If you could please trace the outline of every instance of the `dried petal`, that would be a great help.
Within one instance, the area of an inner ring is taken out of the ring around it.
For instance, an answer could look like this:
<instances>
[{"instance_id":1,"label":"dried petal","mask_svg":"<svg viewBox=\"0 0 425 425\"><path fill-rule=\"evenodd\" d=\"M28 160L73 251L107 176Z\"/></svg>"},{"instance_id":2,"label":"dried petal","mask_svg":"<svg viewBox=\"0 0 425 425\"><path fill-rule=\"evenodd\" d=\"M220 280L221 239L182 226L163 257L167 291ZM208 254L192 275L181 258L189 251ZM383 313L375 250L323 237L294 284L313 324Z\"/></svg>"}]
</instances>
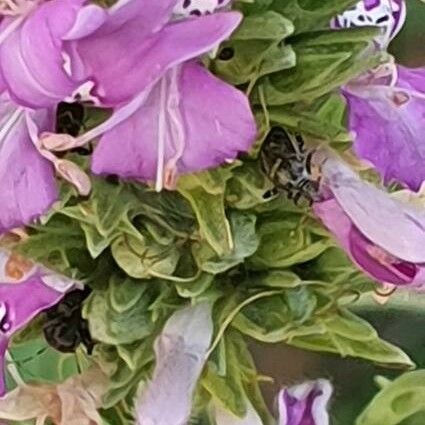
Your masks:
<instances>
[{"instance_id":1,"label":"dried petal","mask_svg":"<svg viewBox=\"0 0 425 425\"><path fill-rule=\"evenodd\" d=\"M45 418L50 418L58 425L103 425L102 420L97 410L101 405L101 398L108 388L108 382L105 376L98 368L92 368L79 375L74 376L59 385L42 385L38 386L26 385L21 386L10 392L4 397L0 399L0 418L17 421L37 419L38 423L44 423Z\"/></svg>"}]
</instances>

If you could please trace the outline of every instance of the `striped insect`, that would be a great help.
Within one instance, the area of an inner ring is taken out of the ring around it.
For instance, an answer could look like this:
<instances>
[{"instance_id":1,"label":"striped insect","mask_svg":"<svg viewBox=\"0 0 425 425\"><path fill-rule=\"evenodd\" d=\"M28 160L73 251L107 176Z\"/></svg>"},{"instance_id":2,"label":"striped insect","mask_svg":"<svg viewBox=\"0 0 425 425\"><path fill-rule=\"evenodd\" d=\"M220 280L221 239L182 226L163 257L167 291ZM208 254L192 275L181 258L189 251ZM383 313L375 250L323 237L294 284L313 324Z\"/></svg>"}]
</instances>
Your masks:
<instances>
[{"instance_id":1,"label":"striped insect","mask_svg":"<svg viewBox=\"0 0 425 425\"><path fill-rule=\"evenodd\" d=\"M262 146L261 155L262 168L266 175L271 179L275 186L275 193L286 193L288 198L293 200L296 204L303 198L307 200L310 204L319 199L320 173L319 167L315 165L313 159L315 151L305 149L303 138L298 134L291 134L281 127L276 126L271 128Z\"/></svg>"}]
</instances>

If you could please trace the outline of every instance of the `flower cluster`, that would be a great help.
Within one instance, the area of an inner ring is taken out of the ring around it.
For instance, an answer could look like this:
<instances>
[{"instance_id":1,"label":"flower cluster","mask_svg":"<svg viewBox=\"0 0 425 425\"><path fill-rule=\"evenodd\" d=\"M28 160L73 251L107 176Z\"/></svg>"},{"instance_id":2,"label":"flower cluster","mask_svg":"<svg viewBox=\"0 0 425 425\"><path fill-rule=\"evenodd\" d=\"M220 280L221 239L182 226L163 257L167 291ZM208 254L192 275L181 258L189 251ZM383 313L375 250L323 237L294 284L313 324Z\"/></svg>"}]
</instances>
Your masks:
<instances>
[{"instance_id":1,"label":"flower cluster","mask_svg":"<svg viewBox=\"0 0 425 425\"><path fill-rule=\"evenodd\" d=\"M121 1L107 9L79 0L56 0L52 2L21 0L5 2L0 32L1 109L0 113L1 131L0 135L2 187L0 191L1 204L7 206L0 211L0 230L4 231L31 222L45 212L58 197L54 173L71 182L83 196L90 192L90 180L84 172L60 153L101 137L93 155L91 169L94 174L111 174L144 181L156 181L157 190L174 187L178 174L201 170L234 159L239 152L248 150L255 138L256 128L248 101L242 93L211 75L199 61L201 55L213 49L233 32L242 19L238 12L221 11L227 2L200 4L171 0L157 2ZM74 139L68 135L55 133L54 116L56 106L60 101L87 101L100 107L113 109L112 116L99 127Z\"/></svg>"},{"instance_id":2,"label":"flower cluster","mask_svg":"<svg viewBox=\"0 0 425 425\"><path fill-rule=\"evenodd\" d=\"M243 13L232 9L232 0L119 0L106 8L83 0L0 0L0 235L39 220L60 198L57 177L73 185L78 196L70 195L42 226L28 230L30 241L35 239L53 216L55 239L65 238L51 249L41 236L37 247L48 264L51 257L71 270L79 260L85 279L72 279L10 250L0 249L0 419L19 421L35 419L40 424L49 419L56 424L100 425L111 407L117 404L139 425L186 425L195 413L217 425L260 425L266 422L255 368L243 342L243 334L268 342L285 341L301 348L310 335L314 349L345 354L359 350L362 357L370 340L379 340L368 355L374 361L410 363L409 358L378 338L361 320L339 306L340 291L329 290L329 284L306 277L309 271L289 268L302 263L309 265L334 245L327 232L303 231L298 208L267 210L269 182L264 183L255 151L245 162L183 180L178 193L152 193L177 189L179 176L234 162L240 153L249 152L257 138L257 111L268 129L277 123L278 109L288 112L285 96L274 85L273 74L312 59L316 40L323 50L341 30L349 40L351 27L377 26L378 33L357 58L384 52L405 23L406 7L404 0L363 0L336 17L333 5L325 15L323 33L294 36L294 50L265 26L258 30L258 21L285 37L302 27L290 6L281 14L274 10L248 16L241 31L228 42L242 21ZM359 269L378 282L419 290L425 286L425 211L368 182L334 154L326 150L316 181L310 174L314 157L298 146L288 155L279 133L272 142L273 153L284 157L272 162L269 172L288 178L281 186L294 198L299 186L314 193L312 209ZM386 182L396 182L411 190L419 190L425 179L425 150L420 142L425 112L425 69L410 69L389 62L347 78L338 92L346 101L349 128L357 158L371 162ZM35 386L15 379L18 386L7 393L4 364L12 337L53 305L66 320L69 293L76 290L80 305L71 306L82 332L93 333L94 343L84 352L81 373L56 384ZM276 414L266 419L279 425L329 425L328 405L334 387L324 378L281 388L276 397ZM104 122L69 134L57 129L57 109L61 103L77 103L106 112ZM253 39L252 51L261 51L261 60L241 80L237 88L219 78L221 66L209 66L222 42L235 43L223 49L228 75L253 53L242 44ZM88 166L71 153L94 142ZM285 78L295 85L299 76L291 69ZM87 283L88 302L82 305L82 286ZM256 10L257 4L238 6L239 11ZM244 200L237 196L240 186L250 193ZM308 94L320 83L307 81ZM234 390L236 402L223 400ZM276 232L286 232L281 245ZM68 247L63 228L70 231ZM275 102L266 103L271 92ZM355 347L343 348L353 340Z\"/></svg>"}]
</instances>

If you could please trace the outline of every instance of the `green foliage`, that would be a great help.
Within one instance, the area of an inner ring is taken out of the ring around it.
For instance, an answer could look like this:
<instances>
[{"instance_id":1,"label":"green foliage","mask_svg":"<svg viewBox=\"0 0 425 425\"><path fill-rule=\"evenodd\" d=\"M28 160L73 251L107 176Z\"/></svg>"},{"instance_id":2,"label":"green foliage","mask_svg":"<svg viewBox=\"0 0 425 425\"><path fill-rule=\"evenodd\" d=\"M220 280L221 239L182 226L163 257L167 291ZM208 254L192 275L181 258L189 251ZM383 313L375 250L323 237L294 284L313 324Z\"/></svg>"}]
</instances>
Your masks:
<instances>
[{"instance_id":1,"label":"green foliage","mask_svg":"<svg viewBox=\"0 0 425 425\"><path fill-rule=\"evenodd\" d=\"M217 403L239 417L244 417L248 401L255 407L266 425L273 423L259 389L260 379L247 347L248 337L266 343L284 343L305 349L359 358L388 367L410 368L414 364L402 350L381 339L371 325L345 308L356 294L370 291L375 285L357 270L315 219L310 208L297 206L283 197L272 198L264 196L273 186L261 169L258 153L262 141L272 125L282 125L342 151L349 147L350 139L346 124L346 105L339 89L345 83L387 59L386 54L372 52L369 48L376 29L368 28L331 31L328 24L332 17L354 4L357 0L256 0L234 4L246 15L242 25L218 50L217 56L209 61L210 70L248 95L258 123L259 135L255 148L239 161L216 169L181 177L176 191L155 192L145 184L92 177L93 189L89 197L81 198L63 185L61 201L39 224L28 228L29 238L15 247L19 252L57 271L79 279L93 289L82 310L96 344L92 358L80 352L78 360L98 364L109 378L110 383L101 412L107 425L134 424L132 403L138 387L150 378L154 364L153 343L168 317L184 304L207 298L214 306L214 337L209 358L195 396L193 424L210 425L210 407ZM423 408L422 372L405 375L384 388L360 417L356 425L395 425ZM41 322L35 321L15 339L18 344L27 344L41 336ZM99 111L90 110L87 126L92 126L101 119ZM42 382L46 361L42 360L42 367L32 369L33 377ZM73 362L65 372L76 373ZM16 365L25 372L17 354ZM382 410L388 415L383 423Z\"/></svg>"},{"instance_id":2,"label":"green foliage","mask_svg":"<svg viewBox=\"0 0 425 425\"><path fill-rule=\"evenodd\" d=\"M381 380L383 387L361 414L356 421L356 425L379 425L383 424L390 425L397 425L402 423L405 419L414 417L414 415L425 411L425 370L417 370L403 375L391 382Z\"/></svg>"}]
</instances>

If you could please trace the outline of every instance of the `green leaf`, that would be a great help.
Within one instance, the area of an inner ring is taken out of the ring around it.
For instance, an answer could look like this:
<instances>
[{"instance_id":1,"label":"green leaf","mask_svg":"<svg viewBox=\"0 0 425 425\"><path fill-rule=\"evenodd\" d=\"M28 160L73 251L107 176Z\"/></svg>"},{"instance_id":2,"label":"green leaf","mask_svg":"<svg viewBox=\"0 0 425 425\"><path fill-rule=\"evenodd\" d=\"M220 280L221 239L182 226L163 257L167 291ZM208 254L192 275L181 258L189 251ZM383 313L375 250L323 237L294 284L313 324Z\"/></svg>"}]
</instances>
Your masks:
<instances>
[{"instance_id":1,"label":"green leaf","mask_svg":"<svg viewBox=\"0 0 425 425\"><path fill-rule=\"evenodd\" d=\"M133 305L129 305L129 309L123 311L121 305L119 311L115 310L111 304L111 299L108 291L100 291L94 290L84 305L83 311L83 315L89 322L90 331L94 339L109 344L127 344L141 339L151 334L154 326L151 318L151 314L148 308L153 300L152 291L146 291Z\"/></svg>"},{"instance_id":2,"label":"green leaf","mask_svg":"<svg viewBox=\"0 0 425 425\"><path fill-rule=\"evenodd\" d=\"M419 370L406 373L395 380L386 384L382 390L377 394L361 414L356 421L356 425L394 425L401 424L406 419L411 417L420 412L425 412L425 370Z\"/></svg>"},{"instance_id":3,"label":"green leaf","mask_svg":"<svg viewBox=\"0 0 425 425\"><path fill-rule=\"evenodd\" d=\"M272 9L282 14L294 22L296 33L308 31L313 29L328 28L331 18L348 9L352 6L357 3L357 0L328 0L324 1L310 0L274 0L271 6Z\"/></svg>"},{"instance_id":4,"label":"green leaf","mask_svg":"<svg viewBox=\"0 0 425 425\"><path fill-rule=\"evenodd\" d=\"M222 44L221 51L227 50L232 52L231 57L224 57L219 53L217 57L211 64L211 68L218 76L235 85L251 81L255 82L259 78L270 73L290 68L295 65L295 55L291 47L283 45L282 40L294 32L293 24L281 15L272 11L268 11L262 14L247 16L229 41Z\"/></svg>"},{"instance_id":5,"label":"green leaf","mask_svg":"<svg viewBox=\"0 0 425 425\"><path fill-rule=\"evenodd\" d=\"M299 288L286 291L280 295L260 299L246 306L238 315L233 322L232 325L241 332L257 340L270 343L274 343L284 341L287 337L290 330L295 329L310 319L316 307L317 302L315 296L305 287L299 287Z\"/></svg>"},{"instance_id":6,"label":"green leaf","mask_svg":"<svg viewBox=\"0 0 425 425\"><path fill-rule=\"evenodd\" d=\"M179 247L173 244L167 246L161 245L147 238L142 242L139 238L137 239L129 235L123 235L115 240L111 246L111 251L114 258L118 265L131 277L140 279L144 278L157 277L167 278L171 276L176 268L180 256Z\"/></svg>"},{"instance_id":7,"label":"green leaf","mask_svg":"<svg viewBox=\"0 0 425 425\"><path fill-rule=\"evenodd\" d=\"M292 34L294 30L294 26L290 21L280 14L273 11L268 11L261 14L247 16L232 36L233 40L249 41L250 40L276 40L280 41Z\"/></svg>"},{"instance_id":8,"label":"green leaf","mask_svg":"<svg viewBox=\"0 0 425 425\"><path fill-rule=\"evenodd\" d=\"M382 365L406 368L410 368L415 365L410 358L399 348L387 342L380 339L376 331L369 323L345 309L340 309L338 313L331 314L323 317L318 317L312 326L300 327L289 334L287 343L303 349L329 352L339 354L343 357L359 357Z\"/></svg>"},{"instance_id":9,"label":"green leaf","mask_svg":"<svg viewBox=\"0 0 425 425\"><path fill-rule=\"evenodd\" d=\"M110 280L109 292L109 303L114 311L118 313L123 313L134 308L139 301L148 289L148 285L152 283L150 282L132 279L127 276L113 275Z\"/></svg>"},{"instance_id":10,"label":"green leaf","mask_svg":"<svg viewBox=\"0 0 425 425\"><path fill-rule=\"evenodd\" d=\"M285 221L283 216L282 220L276 221L268 220L261 224L258 230L258 234L260 237L260 245L257 251L249 260L249 264L256 269L279 268L285 268L300 263L308 261L316 257L326 250L332 244L328 239L322 239L314 242L304 226L299 225L299 221L292 221L289 215Z\"/></svg>"},{"instance_id":11,"label":"green leaf","mask_svg":"<svg viewBox=\"0 0 425 425\"><path fill-rule=\"evenodd\" d=\"M296 67L270 75L263 80L262 87L267 105L283 105L298 102L310 102L341 86L358 75L386 60L388 56L383 53L363 55L364 50L368 47L370 41L376 34L376 30L368 28L357 28L338 31L327 31L304 34L293 41L291 45L295 51L297 59Z\"/></svg>"},{"instance_id":12,"label":"green leaf","mask_svg":"<svg viewBox=\"0 0 425 425\"><path fill-rule=\"evenodd\" d=\"M347 142L351 140L346 124L346 104L342 95L335 93L330 93L308 104L304 103L299 103L288 105L270 107L268 110L270 118L275 123L291 128L295 131L299 131L319 137L323 139L327 138L333 141L337 141Z\"/></svg>"},{"instance_id":13,"label":"green leaf","mask_svg":"<svg viewBox=\"0 0 425 425\"><path fill-rule=\"evenodd\" d=\"M225 372L221 374L214 363L208 361L206 372L201 382L204 388L218 401L227 409L237 416L242 418L246 413L246 399L241 371L238 366L239 362L241 361L240 356L232 339L228 337L224 337L225 355Z\"/></svg>"},{"instance_id":14,"label":"green leaf","mask_svg":"<svg viewBox=\"0 0 425 425\"><path fill-rule=\"evenodd\" d=\"M230 213L230 222L231 232L233 236L233 245L232 250L229 254L219 257L209 245L205 243L197 244L193 245L193 254L200 268L204 271L213 274L221 273L239 264L247 257L253 254L256 250L258 246L258 240L255 227L256 221L256 215L245 213L239 213L235 211Z\"/></svg>"},{"instance_id":15,"label":"green leaf","mask_svg":"<svg viewBox=\"0 0 425 425\"><path fill-rule=\"evenodd\" d=\"M265 202L263 196L268 190L272 189L273 185L270 181L260 169L258 160L255 162L246 162L240 167L235 170L232 177L228 183L226 193L226 201L232 207L240 209L248 209Z\"/></svg>"},{"instance_id":16,"label":"green leaf","mask_svg":"<svg viewBox=\"0 0 425 425\"><path fill-rule=\"evenodd\" d=\"M78 223L62 215L55 215L43 226L35 226L30 231L30 237L17 246L17 251L37 262L39 262L52 269L74 277L75 271L79 264L71 261L70 257L72 253L78 252L79 261L84 261L84 257L87 257L87 252L84 234Z\"/></svg>"},{"instance_id":17,"label":"green leaf","mask_svg":"<svg viewBox=\"0 0 425 425\"><path fill-rule=\"evenodd\" d=\"M201 236L207 241L220 257L232 251L233 242L229 223L225 214L224 201L224 195L226 183L232 176L231 171L226 168L183 177L180 182L179 190L189 201L196 215L200 229Z\"/></svg>"},{"instance_id":18,"label":"green leaf","mask_svg":"<svg viewBox=\"0 0 425 425\"><path fill-rule=\"evenodd\" d=\"M178 282L176 285L176 289L179 295L184 298L191 298L200 296L212 285L214 280L214 276L210 274L206 273L202 273L199 277L194 280L190 282Z\"/></svg>"}]
</instances>

